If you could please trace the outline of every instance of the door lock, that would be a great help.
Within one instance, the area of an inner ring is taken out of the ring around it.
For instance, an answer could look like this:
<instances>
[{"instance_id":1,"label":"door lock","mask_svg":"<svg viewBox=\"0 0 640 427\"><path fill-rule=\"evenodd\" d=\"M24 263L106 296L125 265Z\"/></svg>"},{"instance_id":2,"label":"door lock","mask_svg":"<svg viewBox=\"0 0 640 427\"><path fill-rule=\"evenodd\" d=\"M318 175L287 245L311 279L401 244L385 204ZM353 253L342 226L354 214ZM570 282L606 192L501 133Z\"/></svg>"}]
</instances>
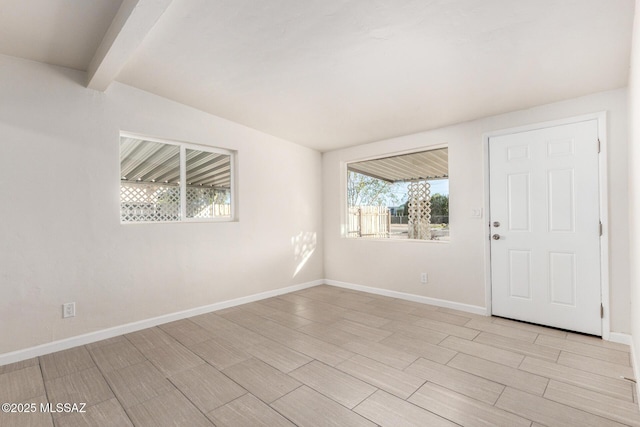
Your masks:
<instances>
[{"instance_id":1,"label":"door lock","mask_svg":"<svg viewBox=\"0 0 640 427\"><path fill-rule=\"evenodd\" d=\"M498 240L500 239L500 235L498 234L493 234L492 237L493 240Z\"/></svg>"},{"instance_id":2,"label":"door lock","mask_svg":"<svg viewBox=\"0 0 640 427\"><path fill-rule=\"evenodd\" d=\"M500 227L500 222L496 221L493 222L493 227Z\"/></svg>"}]
</instances>

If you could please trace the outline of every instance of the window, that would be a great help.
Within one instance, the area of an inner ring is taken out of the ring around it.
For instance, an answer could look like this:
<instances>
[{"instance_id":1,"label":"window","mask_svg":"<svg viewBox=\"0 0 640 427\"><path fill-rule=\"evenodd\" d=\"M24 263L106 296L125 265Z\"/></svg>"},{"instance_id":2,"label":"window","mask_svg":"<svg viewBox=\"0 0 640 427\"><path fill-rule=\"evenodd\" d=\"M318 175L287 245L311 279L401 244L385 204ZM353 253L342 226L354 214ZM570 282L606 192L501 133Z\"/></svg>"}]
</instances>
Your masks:
<instances>
[{"instance_id":1,"label":"window","mask_svg":"<svg viewBox=\"0 0 640 427\"><path fill-rule=\"evenodd\" d=\"M355 238L435 240L447 241L449 237L449 195L448 148L440 148L430 150L351 163L347 164L347 237Z\"/></svg>"},{"instance_id":2,"label":"window","mask_svg":"<svg viewBox=\"0 0 640 427\"><path fill-rule=\"evenodd\" d=\"M122 134L120 140L120 216L123 223L233 220L233 152L221 149L195 146L188 144L164 141Z\"/></svg>"}]
</instances>

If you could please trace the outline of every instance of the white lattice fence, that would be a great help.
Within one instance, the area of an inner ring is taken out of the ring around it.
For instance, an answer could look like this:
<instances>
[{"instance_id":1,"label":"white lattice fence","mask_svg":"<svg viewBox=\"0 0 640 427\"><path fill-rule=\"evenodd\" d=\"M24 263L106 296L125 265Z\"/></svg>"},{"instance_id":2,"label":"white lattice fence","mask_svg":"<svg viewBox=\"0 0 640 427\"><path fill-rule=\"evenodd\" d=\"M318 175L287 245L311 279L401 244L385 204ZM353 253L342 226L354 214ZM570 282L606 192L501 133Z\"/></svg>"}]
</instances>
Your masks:
<instances>
[{"instance_id":1,"label":"white lattice fence","mask_svg":"<svg viewBox=\"0 0 640 427\"><path fill-rule=\"evenodd\" d=\"M348 217L348 237L389 237L390 221L390 213L388 208L383 206L358 206L349 208Z\"/></svg>"},{"instance_id":2,"label":"white lattice fence","mask_svg":"<svg viewBox=\"0 0 640 427\"><path fill-rule=\"evenodd\" d=\"M173 186L165 184L147 183L121 183L120 193L121 207L121 221L126 222L171 221L176 221L180 219L180 190L178 186Z\"/></svg>"},{"instance_id":3,"label":"white lattice fence","mask_svg":"<svg viewBox=\"0 0 640 427\"><path fill-rule=\"evenodd\" d=\"M408 237L411 239L421 239L426 240L432 238L429 227L430 221L430 184L426 181L417 181L409 183L407 188L408 196Z\"/></svg>"},{"instance_id":4,"label":"white lattice fence","mask_svg":"<svg viewBox=\"0 0 640 427\"><path fill-rule=\"evenodd\" d=\"M180 188L176 185L172 185L153 183L136 183L122 182L120 191L121 209L121 221L126 222L145 222L178 221L181 215L180 200ZM228 190L209 188L198 188L188 187L186 196L187 218L208 218L230 216L231 212Z\"/></svg>"},{"instance_id":5,"label":"white lattice fence","mask_svg":"<svg viewBox=\"0 0 640 427\"><path fill-rule=\"evenodd\" d=\"M228 190L223 190L211 188L206 188L188 187L186 196L187 210L187 218L210 218L224 216L230 216L230 204L226 203L229 197Z\"/></svg>"}]
</instances>

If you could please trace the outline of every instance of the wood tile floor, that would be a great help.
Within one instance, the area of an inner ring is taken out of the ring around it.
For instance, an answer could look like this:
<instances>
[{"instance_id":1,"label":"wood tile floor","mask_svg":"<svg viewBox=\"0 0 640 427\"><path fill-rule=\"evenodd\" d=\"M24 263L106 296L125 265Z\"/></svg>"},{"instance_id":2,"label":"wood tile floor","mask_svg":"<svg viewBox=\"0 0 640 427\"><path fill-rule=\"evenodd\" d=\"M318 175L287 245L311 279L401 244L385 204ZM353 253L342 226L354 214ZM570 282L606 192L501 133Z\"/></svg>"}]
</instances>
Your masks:
<instances>
[{"instance_id":1,"label":"wood tile floor","mask_svg":"<svg viewBox=\"0 0 640 427\"><path fill-rule=\"evenodd\" d=\"M633 383L622 377L633 378L628 347L599 339L498 318L492 318L327 286L317 287L176 322L6 366L0 366L0 402L31 403L86 403L85 413L52 413L48 412L0 414L0 426L295 426L610 426L640 426L640 415Z\"/></svg>"}]
</instances>

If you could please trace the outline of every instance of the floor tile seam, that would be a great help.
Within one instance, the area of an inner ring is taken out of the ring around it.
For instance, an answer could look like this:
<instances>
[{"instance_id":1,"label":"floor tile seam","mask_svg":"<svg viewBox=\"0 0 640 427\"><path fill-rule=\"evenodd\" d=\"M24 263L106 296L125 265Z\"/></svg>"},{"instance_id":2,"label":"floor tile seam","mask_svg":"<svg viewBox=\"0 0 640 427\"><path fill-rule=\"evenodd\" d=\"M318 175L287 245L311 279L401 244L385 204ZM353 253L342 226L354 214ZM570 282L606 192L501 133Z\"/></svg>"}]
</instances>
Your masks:
<instances>
[{"instance_id":1,"label":"floor tile seam","mask_svg":"<svg viewBox=\"0 0 640 427\"><path fill-rule=\"evenodd\" d=\"M166 380L170 383L171 388L163 392L158 392L156 388L154 391L158 395L142 400L141 400L134 404L128 406L123 403L113 389L112 390L116 398L123 409L131 408L145 403L149 401L170 393L178 389L169 381L167 376L166 376L160 371L158 371L162 377L163 380ZM105 379L111 388L112 387L111 382L106 377ZM136 396L136 399L139 399L139 396Z\"/></svg>"},{"instance_id":2,"label":"floor tile seam","mask_svg":"<svg viewBox=\"0 0 640 427\"><path fill-rule=\"evenodd\" d=\"M589 358L594 360L608 363L622 367L629 368L633 368L632 364L627 365L614 362L598 357L594 357L594 356L577 352L570 349L564 349L538 344L536 344L541 346L561 351L558 357L559 358L561 353L563 352Z\"/></svg>"},{"instance_id":3,"label":"floor tile seam","mask_svg":"<svg viewBox=\"0 0 640 427\"><path fill-rule=\"evenodd\" d=\"M292 347L287 343L283 341L278 341L274 339L270 338L268 338L280 345L281 345L292 351L299 353L305 356L314 360L316 360L314 356L303 351L299 349ZM256 357L254 356L252 355L252 357Z\"/></svg>"},{"instance_id":4,"label":"floor tile seam","mask_svg":"<svg viewBox=\"0 0 640 427\"><path fill-rule=\"evenodd\" d=\"M40 362L40 358L38 356L37 360L38 364L37 362L38 369L40 373L40 378L42 382L42 386L44 390L47 403L51 403L49 396L49 391L48 391L45 383L44 376ZM53 417L53 413L49 413L49 416L51 420L51 425L54 426L56 425Z\"/></svg>"},{"instance_id":5,"label":"floor tile seam","mask_svg":"<svg viewBox=\"0 0 640 427\"><path fill-rule=\"evenodd\" d=\"M372 384L365 380L359 378L355 376L348 372L342 370L337 367L339 365L331 366L321 361L315 359L310 362L308 362L305 366L315 361L331 369L334 369L343 374L346 375L357 382L361 382L365 384L374 388L375 390L362 400L363 401L368 397L375 393L378 390L383 390L379 386ZM320 391L316 390L310 385L294 377L292 377L296 380L310 388L311 388L320 393ZM394 393L389 393L392 394Z\"/></svg>"},{"instance_id":6,"label":"floor tile seam","mask_svg":"<svg viewBox=\"0 0 640 427\"><path fill-rule=\"evenodd\" d=\"M570 342L584 344L594 346L599 348L603 348L622 352L631 354L631 349L629 345L613 341L606 340L598 336L594 336L586 334L582 334L577 332L568 331L565 339ZM592 343L582 340L575 338L576 335L580 337L590 338L591 337L599 343ZM569 336L574 336L574 338L569 338ZM624 347L622 349L617 347Z\"/></svg>"},{"instance_id":7,"label":"floor tile seam","mask_svg":"<svg viewBox=\"0 0 640 427\"><path fill-rule=\"evenodd\" d=\"M599 351L603 351L605 353L610 352L621 353L621 355L630 355L630 352L616 349L599 345L592 344L580 341L576 341L565 338L560 338L542 334L542 333L538 335L543 335L546 337L559 340L564 341L570 344L574 344L578 347L583 346L588 346L587 350ZM536 343L536 344L558 349L561 350L571 351L572 350L564 348L558 347L554 347L553 344L540 344ZM572 351L574 353L577 351Z\"/></svg>"},{"instance_id":8,"label":"floor tile seam","mask_svg":"<svg viewBox=\"0 0 640 427\"><path fill-rule=\"evenodd\" d=\"M223 375L235 384L237 385L248 393L254 394L246 388L241 384L229 375L226 371L236 366L249 360L250 359L246 359L244 360L236 363L227 367L223 370L221 370L217 368L211 364L205 361L205 363L217 370L219 373ZM260 360L261 362L266 363L266 362ZM251 358L256 358L253 356L251 356Z\"/></svg>"},{"instance_id":9,"label":"floor tile seam","mask_svg":"<svg viewBox=\"0 0 640 427\"><path fill-rule=\"evenodd\" d=\"M18 369L1 374L0 373L0 378L12 374L31 368L35 367L36 365L30 365L32 366L27 366L23 368ZM37 366L39 371L40 371L40 375L43 382L44 384L44 377L41 366L38 363Z\"/></svg>"},{"instance_id":10,"label":"floor tile seam","mask_svg":"<svg viewBox=\"0 0 640 427\"><path fill-rule=\"evenodd\" d=\"M333 326L338 323L343 322L349 322L355 324L354 328L361 327L374 330L371 334L375 334L375 332L383 333L387 333L389 334L377 341L373 340L369 340L372 341L379 342L394 333L393 331L389 331L381 329L371 326L367 325L345 318L340 318L340 319L328 325L329 326ZM361 336L343 329L343 327L337 326L336 329L363 338L365 338Z\"/></svg>"},{"instance_id":11,"label":"floor tile seam","mask_svg":"<svg viewBox=\"0 0 640 427\"><path fill-rule=\"evenodd\" d=\"M92 360L101 376L103 380L107 385L113 397L118 403L125 414L131 423L131 425L135 425L129 414L126 410L125 405L120 400L114 390L111 384L106 377L104 372L98 365L91 350L87 348L87 350ZM146 361L146 356L142 355L145 357ZM143 361L139 363L144 363ZM95 406L94 404L90 406Z\"/></svg>"},{"instance_id":12,"label":"floor tile seam","mask_svg":"<svg viewBox=\"0 0 640 427\"><path fill-rule=\"evenodd\" d=\"M259 359L251 356L260 362L267 364L270 367L276 370L280 373L286 376L290 379L295 381L300 384L289 392L285 393L285 395L305 384L293 377L288 374L283 372L269 364ZM233 378L229 376L225 371L217 370L224 375L248 393L252 394L257 398L264 402L265 404L269 405L269 403L265 401L253 393ZM245 360L237 363L231 366L235 366L245 362L250 359ZM306 363L308 364L317 359L313 359L309 362ZM279 396L276 400L280 399L283 396ZM232 368L229 367L224 369L226 370Z\"/></svg>"},{"instance_id":13,"label":"floor tile seam","mask_svg":"<svg viewBox=\"0 0 640 427\"><path fill-rule=\"evenodd\" d=\"M199 356L197 354L193 353L202 363L196 364L198 365L188 367L175 372L170 375L166 372L164 370L162 367L151 359L147 359L147 361L153 365L155 369L157 369L165 378L169 378L169 376L177 374L201 365L207 363L207 361L203 359Z\"/></svg>"},{"instance_id":14,"label":"floor tile seam","mask_svg":"<svg viewBox=\"0 0 640 427\"><path fill-rule=\"evenodd\" d=\"M404 400L405 398L398 395L391 391L386 390L382 387L378 385L374 384L368 380L358 377L340 367L341 364L347 361L347 359L339 364L333 367L343 373L348 375L362 382L375 388L386 392L399 398ZM426 381L418 377L414 377L424 382L411 393L412 395L418 388L422 387ZM412 376L409 374L407 374L402 370L384 365L390 368L406 374L407 375ZM368 359L378 363L383 363L373 360L375 359ZM367 358L366 356L360 355L359 356Z\"/></svg>"},{"instance_id":15,"label":"floor tile seam","mask_svg":"<svg viewBox=\"0 0 640 427\"><path fill-rule=\"evenodd\" d=\"M419 325L408 324L406 325L415 328L417 328L425 333L437 333L445 335L445 337L441 339L438 343L429 343L432 344L437 345L449 337L454 335L439 330L427 328L423 327ZM394 331L389 331L393 334L397 334L402 335L408 338L415 339L421 339L410 336L410 332L405 329L399 329ZM465 338L460 338L463 339Z\"/></svg>"},{"instance_id":16,"label":"floor tile seam","mask_svg":"<svg viewBox=\"0 0 640 427\"><path fill-rule=\"evenodd\" d=\"M147 356L141 353L140 353L142 356L144 360L139 362L134 363L117 368L114 368L107 371L102 368L96 361L93 354L91 354L91 356L96 368L98 368L103 375L112 372L117 371L128 368L128 367L140 364L145 362L147 361L151 362L150 361ZM92 368L88 368L83 370L75 372L80 372L86 370L91 369Z\"/></svg>"},{"instance_id":17,"label":"floor tile seam","mask_svg":"<svg viewBox=\"0 0 640 427\"><path fill-rule=\"evenodd\" d=\"M380 427L380 424L379 424L374 420L365 415L358 412L356 410L366 399L362 402L361 402L350 411L353 412L353 413L372 423L376 426Z\"/></svg>"},{"instance_id":18,"label":"floor tile seam","mask_svg":"<svg viewBox=\"0 0 640 427\"><path fill-rule=\"evenodd\" d=\"M441 333L445 333L449 336L455 336L462 339L469 339L464 337L463 337L438 329L439 325L434 325L434 327L429 327L414 323L410 323L409 325L430 331L433 331ZM477 332L473 339L474 339L483 331L477 329L462 325L449 324L449 323L431 319L427 319L431 322L435 322L444 323L455 330L458 328L471 330ZM420 319L418 322L425 319Z\"/></svg>"},{"instance_id":19,"label":"floor tile seam","mask_svg":"<svg viewBox=\"0 0 640 427\"><path fill-rule=\"evenodd\" d=\"M408 400L409 398L405 399L401 399L406 403L420 410L428 412L432 415L451 423L455 425L460 425L460 424L442 415L432 411L417 404ZM353 412L369 420L375 424L378 425L375 421L357 412L356 411L357 406L353 408ZM370 396L358 405L359 406L365 402ZM383 392L388 393L383 390ZM398 396L393 396L396 397Z\"/></svg>"},{"instance_id":20,"label":"floor tile seam","mask_svg":"<svg viewBox=\"0 0 640 427\"><path fill-rule=\"evenodd\" d=\"M250 393L247 389L240 384L234 379L221 370L217 368L205 360L204 363L208 365L222 375L246 392L242 395ZM181 389L172 381L171 377L196 368L202 365L197 365L197 366L186 369L178 372L170 376L165 374L160 371L160 372L164 377L173 387L179 391L184 395ZM185 396L195 407L195 403L185 395ZM241 361L237 363L242 363Z\"/></svg>"},{"instance_id":21,"label":"floor tile seam","mask_svg":"<svg viewBox=\"0 0 640 427\"><path fill-rule=\"evenodd\" d=\"M176 344L184 350L185 350L194 356L198 358L204 363L206 363L206 361L192 350L188 347L178 341L175 342L177 343L166 344L158 346L153 347L152 350L163 347L170 347L176 345ZM160 370L160 368L154 364L152 359L141 351L140 351L144 357Z\"/></svg>"},{"instance_id":22,"label":"floor tile seam","mask_svg":"<svg viewBox=\"0 0 640 427\"><path fill-rule=\"evenodd\" d=\"M459 372L460 373L469 375L474 377L482 381L487 381L502 387L500 394L501 395L504 391L509 386L476 374L462 370L452 366L444 365ZM429 382L441 387L445 388L451 391L462 395L480 402L484 402L483 401L472 396L469 396L451 388L445 385L430 379L426 379L425 383ZM421 387L425 385L422 383Z\"/></svg>"},{"instance_id":23,"label":"floor tile seam","mask_svg":"<svg viewBox=\"0 0 640 427\"><path fill-rule=\"evenodd\" d=\"M613 395L605 390L600 389L596 390L585 387L572 382L567 381L562 379L554 378L549 378L549 380L564 384L589 392L598 393L603 395L608 398L618 401L623 404L634 403L633 397L632 395L630 400L621 399ZM640 416L640 408L637 408L637 404L636 407ZM633 395L633 391L631 389L629 394Z\"/></svg>"},{"instance_id":24,"label":"floor tile seam","mask_svg":"<svg viewBox=\"0 0 640 427\"><path fill-rule=\"evenodd\" d=\"M277 414L282 417L293 425L297 426L294 421L290 419L284 414L280 412L275 408L271 406L271 405L252 393L248 391L246 393L209 412L208 414L212 414L213 412L217 411L226 406L231 404L236 401L244 397L249 395L258 400L258 401ZM279 398L271 402L274 403L281 398L298 389L298 388L302 386L297 387ZM207 416L208 419L214 424L215 424L213 420Z\"/></svg>"},{"instance_id":25,"label":"floor tile seam","mask_svg":"<svg viewBox=\"0 0 640 427\"><path fill-rule=\"evenodd\" d=\"M476 353L472 354L465 351L459 350L454 348L448 347L438 344L437 345L445 349L456 351L457 354L460 353L472 356L503 365L508 367L517 368L521 365L525 358L525 355L512 351L499 348L494 348L494 350L502 350L507 352L512 353L516 356L521 356L522 358L518 364L518 366L514 366L505 364L497 361L493 359L489 359L480 355ZM472 340L466 340L480 345L484 345L488 347L493 347L486 344L476 342Z\"/></svg>"},{"instance_id":26,"label":"floor tile seam","mask_svg":"<svg viewBox=\"0 0 640 427\"><path fill-rule=\"evenodd\" d=\"M274 339L266 336L261 332L260 331L253 328L248 327L236 322L235 320L225 318L225 320L232 323L237 327L239 327L251 333L256 334L263 338L270 339L274 341L276 341ZM293 328L291 328L287 326L279 324L279 323L272 320L266 318L260 315L256 315L256 316L260 317L266 321L269 322L277 323L280 327L283 327L289 329L294 332L300 332Z\"/></svg>"},{"instance_id":27,"label":"floor tile seam","mask_svg":"<svg viewBox=\"0 0 640 427\"><path fill-rule=\"evenodd\" d=\"M597 362L613 365L614 368L622 368L631 369L633 375L633 367L629 366L621 365L611 362L579 354L568 351L562 350L560 354L556 363L562 366L569 366L579 370L584 370L580 368L570 365L560 363L560 359L563 352L591 359L590 363L599 363ZM620 376L621 379L624 376ZM590 372L589 370L585 372Z\"/></svg>"},{"instance_id":28,"label":"floor tile seam","mask_svg":"<svg viewBox=\"0 0 640 427\"><path fill-rule=\"evenodd\" d=\"M517 391L522 392L529 394L533 396L540 397L542 398L542 396L537 396L530 393L519 390L512 387L505 387L499 398L496 401L493 406L499 409L508 413L530 421L530 422L532 426L534 422L540 425L545 425L540 422L526 417L522 414L518 412L516 412L510 408L499 406L498 405L499 402L503 395L507 390L507 388L510 388Z\"/></svg>"},{"instance_id":29,"label":"floor tile seam","mask_svg":"<svg viewBox=\"0 0 640 427\"><path fill-rule=\"evenodd\" d=\"M99 367L94 362L93 366L78 370L78 371L71 372L67 374L53 378L49 379L45 379L43 378L45 385L49 382L55 381L73 375L79 374L95 368L96 369L102 374Z\"/></svg>"},{"instance_id":30,"label":"floor tile seam","mask_svg":"<svg viewBox=\"0 0 640 427\"><path fill-rule=\"evenodd\" d=\"M426 384L430 382L428 379L425 379L420 386L419 386L406 398L402 400L404 400L408 401Z\"/></svg>"},{"instance_id":31,"label":"floor tile seam","mask_svg":"<svg viewBox=\"0 0 640 427\"><path fill-rule=\"evenodd\" d=\"M114 392L110 390L112 394L113 395L109 397L94 403L90 404L87 402L58 402L61 403L69 403L73 404L75 403L77 404L84 403L87 405L83 408L87 411L91 408L108 401L113 399L117 399L117 397L112 393ZM58 419L63 418L69 415L69 414L62 413L64 414L60 416L53 419ZM125 408L124 407L118 399L118 402L118 403L123 410ZM52 416L56 414L56 413L52 413Z\"/></svg>"},{"instance_id":32,"label":"floor tile seam","mask_svg":"<svg viewBox=\"0 0 640 427\"><path fill-rule=\"evenodd\" d=\"M569 404L559 402L548 398L544 396L539 396L523 390L519 390L514 387L509 387L512 389L535 396L553 404L559 405L565 408L569 408L591 416L615 422L624 425L628 425L620 421L612 419L602 415L596 414L586 410L573 406ZM523 416L509 410L505 408L497 407L499 408L524 418Z\"/></svg>"},{"instance_id":33,"label":"floor tile seam","mask_svg":"<svg viewBox=\"0 0 640 427\"><path fill-rule=\"evenodd\" d=\"M525 417L521 414L508 411L503 408L496 406L496 404L508 386L503 386L503 388L493 403L489 403L461 393L455 390L453 390L447 387L434 382L427 381L425 384L428 383L435 384L435 385L446 389L452 392L460 395L464 397L472 400L482 405L486 405L491 408L495 408L496 410L500 410L505 412L518 417L527 421L531 424L533 421ZM410 402L424 409L429 410L421 406L418 403ZM459 424L453 420L446 418L448 420L454 423ZM445 418L444 416L436 413L438 415L443 418Z\"/></svg>"},{"instance_id":34,"label":"floor tile seam","mask_svg":"<svg viewBox=\"0 0 640 427\"><path fill-rule=\"evenodd\" d=\"M174 383L170 377L166 377L167 381L169 381L174 388L176 390L199 412L213 425L214 423L209 418L205 412L183 392L181 388L180 388ZM247 394L248 392L244 387L240 387L246 392L242 394L244 395L238 397L238 398L243 396ZM211 412L225 405L226 403L219 406L210 411ZM136 406L142 404L141 402L137 405L133 405ZM167 394L169 393L164 393Z\"/></svg>"},{"instance_id":35,"label":"floor tile seam","mask_svg":"<svg viewBox=\"0 0 640 427\"><path fill-rule=\"evenodd\" d=\"M498 348L504 350L511 351L520 354L524 355L526 357L534 357L545 360L551 360L539 355L535 355L509 346L506 344L499 343L497 344L488 344L477 341L477 339L481 334L475 337L472 341L481 344L489 345L489 346ZM548 347L533 343L527 343L534 345L547 348L554 351L558 351L558 355L555 358L555 362L557 362L561 351L553 348Z\"/></svg>"},{"instance_id":36,"label":"floor tile seam","mask_svg":"<svg viewBox=\"0 0 640 427\"><path fill-rule=\"evenodd\" d=\"M287 313L297 315L296 313L300 311L303 311L305 309L297 309L293 311L290 311L284 310L278 307L274 307L274 306L269 304L264 300L258 300L260 301L255 301L256 303L267 307L272 309L276 309ZM292 304L294 305L296 304L289 301L280 299L276 297L271 297L277 299L281 301L288 303L284 305Z\"/></svg>"},{"instance_id":37,"label":"floor tile seam","mask_svg":"<svg viewBox=\"0 0 640 427\"><path fill-rule=\"evenodd\" d=\"M236 397L228 402L213 409L205 414L209 420L209 414L210 414L220 409L237 401L248 395L254 396L255 397L256 396L250 393L251 392L246 391L245 393L240 396Z\"/></svg>"},{"instance_id":38,"label":"floor tile seam","mask_svg":"<svg viewBox=\"0 0 640 427\"><path fill-rule=\"evenodd\" d=\"M554 328L550 326L546 326L539 324L530 324L523 321L519 321L515 319L510 319L498 316L490 316L491 320L492 318L491 323L498 325L504 326L524 331L529 332L537 333L538 335L542 335L553 338L567 339L567 332L563 330ZM557 334L550 334L543 330L538 330L538 328L542 328L560 332L563 332L565 336L561 338L558 337ZM496 322L497 319L501 319L505 321L510 321L514 323L513 325L509 325L500 322ZM533 327L533 329L526 327L526 325Z\"/></svg>"},{"instance_id":39,"label":"floor tile seam","mask_svg":"<svg viewBox=\"0 0 640 427\"><path fill-rule=\"evenodd\" d=\"M588 406L588 408L581 408L575 405L575 403L561 402L547 397L543 395L542 397L547 400L554 403L580 411L587 414L615 422L619 423L623 425L630 425L625 422L618 419L613 418L603 413L596 413L592 406ZM606 414L610 414L607 410Z\"/></svg>"},{"instance_id":40,"label":"floor tile seam","mask_svg":"<svg viewBox=\"0 0 640 427\"><path fill-rule=\"evenodd\" d=\"M307 325L291 326L290 326L286 324L275 319L273 319L264 315L257 315L269 321L276 323L281 326L290 328L297 331L300 328L305 326ZM298 317L301 319L310 321L312 321L296 314L289 313L280 311L282 312L280 313L287 314Z\"/></svg>"},{"instance_id":41,"label":"floor tile seam","mask_svg":"<svg viewBox=\"0 0 640 427\"><path fill-rule=\"evenodd\" d=\"M523 390L522 388L502 383L490 378L484 377L478 374L461 369L454 366L449 365L449 364L453 358L445 365L451 368L462 372L482 379L488 381L495 383L504 387L508 387L537 396L542 396L531 392L531 391L527 390ZM528 374L547 380L545 387L545 391L548 384L549 378L545 377L541 375L535 374L521 370L520 372ZM513 368L503 365L504 366L513 369L519 370L518 368Z\"/></svg>"},{"instance_id":42,"label":"floor tile seam","mask_svg":"<svg viewBox=\"0 0 640 427\"><path fill-rule=\"evenodd\" d=\"M358 341L363 339L359 337L354 335L354 338L349 340L351 341L336 343L338 342L331 342L321 338L308 332L301 330L297 331L301 333L302 333L312 338L314 338L323 342L329 344L342 348L346 350L343 346L354 341Z\"/></svg>"},{"instance_id":43,"label":"floor tile seam","mask_svg":"<svg viewBox=\"0 0 640 427\"><path fill-rule=\"evenodd\" d=\"M193 342L192 344L188 344L184 342L177 337L165 331L166 333L178 342L178 343L183 345L184 347L189 348L189 345L195 345L199 344L203 342L209 341L212 338L205 339L201 341Z\"/></svg>"},{"instance_id":44,"label":"floor tile seam","mask_svg":"<svg viewBox=\"0 0 640 427\"><path fill-rule=\"evenodd\" d=\"M296 388L291 390L273 401L270 403L268 403L259 397L253 394L252 395L278 414L283 417L295 426L298 426L293 419L292 419L288 417L284 413L280 412L277 408L273 406L275 403L284 398L287 396L305 385L301 383L300 386L296 387Z\"/></svg>"},{"instance_id":45,"label":"floor tile seam","mask_svg":"<svg viewBox=\"0 0 640 427\"><path fill-rule=\"evenodd\" d=\"M282 373L286 375L288 375L292 372L310 363L310 361L304 363L304 364L297 367L287 372L284 371L268 361L263 359L259 356L258 355L250 354L250 358L254 358L266 364ZM245 359L244 361L248 360L249 359ZM310 357L308 356L304 355L306 356L304 357ZM237 363L242 363L242 360L241 362Z\"/></svg>"},{"instance_id":46,"label":"floor tile seam","mask_svg":"<svg viewBox=\"0 0 640 427\"><path fill-rule=\"evenodd\" d=\"M505 386L504 384L503 387L495 401L493 402L491 406L496 407L494 408L505 410L502 408L500 408L496 406L497 403L500 399L504 393L507 388L506 384Z\"/></svg>"},{"instance_id":47,"label":"floor tile seam","mask_svg":"<svg viewBox=\"0 0 640 427\"><path fill-rule=\"evenodd\" d=\"M144 349L140 348L134 343L130 341L133 346L146 358L149 359L149 358L146 353L146 352L156 350L157 348L171 346L178 344L179 345L184 346L183 344L176 340L171 335L167 334L171 337L171 339L175 341L176 342L169 343L165 343L158 345L154 345L148 348Z\"/></svg>"},{"instance_id":48,"label":"floor tile seam","mask_svg":"<svg viewBox=\"0 0 640 427\"><path fill-rule=\"evenodd\" d=\"M618 381L621 385L626 383L624 377L616 378L589 371L583 370L579 368L573 366L567 365L561 365L556 362L555 365L562 367L574 369L578 371L583 374L585 374L587 378L595 375L594 381L600 379L605 381L610 380ZM573 384L567 379L560 377L552 376L548 376L526 370L519 367L520 370L544 377L569 384ZM633 384L629 384L632 386L629 388L633 388ZM524 359L521 364L524 363Z\"/></svg>"},{"instance_id":49,"label":"floor tile seam","mask_svg":"<svg viewBox=\"0 0 640 427\"><path fill-rule=\"evenodd\" d=\"M328 367L336 369L333 367L321 361L312 358L311 360L298 367L287 373L287 372L280 371L279 369L269 364L271 366L275 369L277 369L281 372L285 374L291 376L291 372L292 373L305 367L309 366L311 363L316 362L320 363ZM263 361L263 362L268 364L268 362Z\"/></svg>"},{"instance_id":50,"label":"floor tile seam","mask_svg":"<svg viewBox=\"0 0 640 427\"><path fill-rule=\"evenodd\" d=\"M438 322L447 324L447 325L459 327L463 328L467 328L469 327L465 326L468 321L464 323L460 324L449 321L443 318L437 318L437 316L422 316L414 314L412 314L418 317L420 317L420 320L425 320ZM474 328L468 328L471 329L476 329ZM468 319L471 320L473 319Z\"/></svg>"},{"instance_id":51,"label":"floor tile seam","mask_svg":"<svg viewBox=\"0 0 640 427\"><path fill-rule=\"evenodd\" d=\"M59 375L55 377L51 378L45 378L44 373L44 371L41 364L39 364L44 382L52 381L61 378L71 375L86 371L87 370L94 368L98 368L97 364L95 362L92 357L91 357L93 365L88 367L71 372L68 373L63 375ZM91 355L90 351L89 354ZM80 346L83 347L85 346Z\"/></svg>"},{"instance_id":52,"label":"floor tile seam","mask_svg":"<svg viewBox=\"0 0 640 427\"><path fill-rule=\"evenodd\" d=\"M479 331L480 333L483 332L489 333L516 340L526 342L533 344L537 340L540 333L519 328L500 324L498 323L493 323L490 319L493 317L488 315L486 323L490 325L493 325L499 328L505 328L508 330L513 330L515 335L518 335L517 332L524 332L535 335L532 341L514 336L511 336L498 333L499 332L480 328L481 327L474 327L467 325L471 322L478 319L472 319L463 326L467 328Z\"/></svg>"},{"instance_id":53,"label":"floor tile seam","mask_svg":"<svg viewBox=\"0 0 640 427\"><path fill-rule=\"evenodd\" d=\"M275 320L268 318L266 314L262 313L255 312L250 309L245 309L241 307L243 306L238 306L236 307L239 312L247 311L249 314L263 318L270 321L278 323ZM297 316L297 315L274 307L268 306L263 304L263 306L268 308L278 313L269 313L269 315L277 314L281 314ZM233 320L228 320L231 321Z\"/></svg>"},{"instance_id":54,"label":"floor tile seam","mask_svg":"<svg viewBox=\"0 0 640 427\"><path fill-rule=\"evenodd\" d=\"M388 367L398 370L402 371L422 357L421 355L414 353L410 353L404 350L397 349L391 346L387 346L383 343L378 343L390 348L396 351L398 351L407 355L414 358L411 362L407 362L408 364L404 368L400 368L395 366L390 365L386 362L377 359L369 358ZM339 346L341 349L352 352L361 356L366 357L366 355L347 349L342 346Z\"/></svg>"}]
</instances>

